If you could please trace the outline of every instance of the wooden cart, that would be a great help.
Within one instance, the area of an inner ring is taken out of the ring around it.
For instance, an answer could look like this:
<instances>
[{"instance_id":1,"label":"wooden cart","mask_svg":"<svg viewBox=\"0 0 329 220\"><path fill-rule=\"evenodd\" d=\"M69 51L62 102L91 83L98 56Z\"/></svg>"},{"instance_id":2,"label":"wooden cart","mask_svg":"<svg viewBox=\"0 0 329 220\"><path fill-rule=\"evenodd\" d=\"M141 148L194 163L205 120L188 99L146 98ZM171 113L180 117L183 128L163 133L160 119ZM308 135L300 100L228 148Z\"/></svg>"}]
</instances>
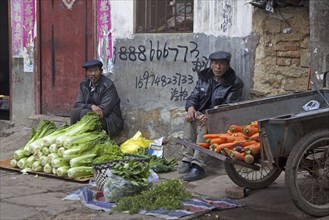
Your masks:
<instances>
[{"instance_id":1,"label":"wooden cart","mask_svg":"<svg viewBox=\"0 0 329 220\"><path fill-rule=\"evenodd\" d=\"M224 166L227 174L234 183L240 186L252 189L259 189L267 186L274 182L283 171L285 171L285 180L287 185L290 189L292 199L295 205L305 213L315 216L325 216L329 215L329 108L328 104L329 96L329 90L326 89L318 91L310 91L272 97L250 101L246 101L216 108L207 111L208 123L208 133L225 133L230 125L235 124L244 125L256 120L258 121L261 147L261 153L259 158L255 160L255 164L248 164L242 161L234 161L230 158L182 139L178 139L177 142L188 147L199 150L211 156L224 161ZM311 100L315 100L320 103L320 108L315 110L305 111L302 107Z\"/></svg>"}]
</instances>

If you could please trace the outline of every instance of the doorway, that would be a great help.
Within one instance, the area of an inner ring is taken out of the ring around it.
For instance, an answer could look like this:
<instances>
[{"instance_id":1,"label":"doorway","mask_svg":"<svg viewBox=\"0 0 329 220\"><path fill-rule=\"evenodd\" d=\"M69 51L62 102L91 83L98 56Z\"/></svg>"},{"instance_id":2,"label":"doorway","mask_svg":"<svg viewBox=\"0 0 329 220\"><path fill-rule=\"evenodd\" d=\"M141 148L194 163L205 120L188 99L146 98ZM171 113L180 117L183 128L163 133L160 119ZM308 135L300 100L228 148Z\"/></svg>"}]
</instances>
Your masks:
<instances>
[{"instance_id":1,"label":"doorway","mask_svg":"<svg viewBox=\"0 0 329 220\"><path fill-rule=\"evenodd\" d=\"M10 95L9 70L9 40L8 7L8 1L3 1L1 0L0 3L0 57L0 119L3 120L9 120L10 118L10 103L9 99Z\"/></svg>"},{"instance_id":2,"label":"doorway","mask_svg":"<svg viewBox=\"0 0 329 220\"><path fill-rule=\"evenodd\" d=\"M85 72L81 67L84 62L88 59L93 58L94 52L94 42L93 1L87 0L82 0L76 1L70 10L65 6L62 0L54 0L50 1L39 1L40 5L40 79L41 89L40 93L41 101L41 113L45 115L67 116L69 115L78 94L80 81L85 77Z\"/></svg>"}]
</instances>

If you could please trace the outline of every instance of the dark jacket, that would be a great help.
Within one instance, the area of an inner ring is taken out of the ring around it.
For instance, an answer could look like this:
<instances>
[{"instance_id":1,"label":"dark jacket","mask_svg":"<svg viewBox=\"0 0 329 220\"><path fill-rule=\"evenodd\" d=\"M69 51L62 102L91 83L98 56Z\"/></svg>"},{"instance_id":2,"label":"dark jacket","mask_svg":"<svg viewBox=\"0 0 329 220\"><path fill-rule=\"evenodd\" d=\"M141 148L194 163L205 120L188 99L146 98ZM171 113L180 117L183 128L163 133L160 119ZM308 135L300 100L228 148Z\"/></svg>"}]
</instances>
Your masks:
<instances>
[{"instance_id":1,"label":"dark jacket","mask_svg":"<svg viewBox=\"0 0 329 220\"><path fill-rule=\"evenodd\" d=\"M104 118L106 121L107 127L107 131L110 136L113 136L119 133L123 128L124 123L120 107L120 99L117 92L116 88L112 80L103 75L102 75L99 81L94 94L95 104L101 108L103 112ZM88 99L90 94L89 89L90 80L85 78L80 84L80 92L76 101L73 108L86 108Z\"/></svg>"},{"instance_id":2,"label":"dark jacket","mask_svg":"<svg viewBox=\"0 0 329 220\"><path fill-rule=\"evenodd\" d=\"M208 68L198 73L199 78L194 89L191 94L187 99L185 107L186 110L192 106L198 111L204 113L208 109L213 108L218 105L227 104L240 101L242 97L243 90L244 84L242 80L237 76L232 68L229 68L223 76L219 84L215 86L216 81L214 80L214 76L212 70Z\"/></svg>"}]
</instances>

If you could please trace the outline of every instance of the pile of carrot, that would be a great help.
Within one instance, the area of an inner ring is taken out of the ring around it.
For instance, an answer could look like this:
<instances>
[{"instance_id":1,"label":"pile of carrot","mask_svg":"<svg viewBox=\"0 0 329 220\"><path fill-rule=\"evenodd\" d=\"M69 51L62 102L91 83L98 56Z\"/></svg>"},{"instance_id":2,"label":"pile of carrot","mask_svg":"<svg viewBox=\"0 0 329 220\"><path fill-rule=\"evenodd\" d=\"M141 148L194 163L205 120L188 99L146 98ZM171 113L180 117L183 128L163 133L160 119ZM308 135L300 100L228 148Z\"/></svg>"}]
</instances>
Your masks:
<instances>
[{"instance_id":1,"label":"pile of carrot","mask_svg":"<svg viewBox=\"0 0 329 220\"><path fill-rule=\"evenodd\" d=\"M226 133L210 134L204 134L204 142L197 144L201 147L203 147L230 157L234 160L239 160L244 161L247 163L253 163L255 159L255 155L260 154L260 146L259 137L258 122L254 121L249 124L245 125L230 125Z\"/></svg>"}]
</instances>

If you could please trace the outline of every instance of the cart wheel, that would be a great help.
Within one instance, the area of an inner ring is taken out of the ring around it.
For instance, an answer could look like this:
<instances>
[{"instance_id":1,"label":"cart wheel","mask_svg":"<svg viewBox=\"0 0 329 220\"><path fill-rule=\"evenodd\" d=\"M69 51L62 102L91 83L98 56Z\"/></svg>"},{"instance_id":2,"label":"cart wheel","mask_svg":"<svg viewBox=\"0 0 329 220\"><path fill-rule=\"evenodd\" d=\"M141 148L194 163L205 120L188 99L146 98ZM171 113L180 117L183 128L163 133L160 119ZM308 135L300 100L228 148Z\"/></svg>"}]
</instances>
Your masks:
<instances>
[{"instance_id":1,"label":"cart wheel","mask_svg":"<svg viewBox=\"0 0 329 220\"><path fill-rule=\"evenodd\" d=\"M329 129L321 129L308 134L299 140L292 149L287 161L285 178L287 185L289 188L293 203L302 211L310 215L320 217L329 215Z\"/></svg>"},{"instance_id":2,"label":"cart wheel","mask_svg":"<svg viewBox=\"0 0 329 220\"><path fill-rule=\"evenodd\" d=\"M260 170L256 170L235 164L231 162L225 161L224 164L225 170L227 174L233 182L239 186L244 187L251 189L259 189L264 188L272 183L278 178L282 171L282 169L278 167L276 167L272 165L268 165L264 166L260 164L255 163L255 165L259 166Z\"/></svg>"}]
</instances>

